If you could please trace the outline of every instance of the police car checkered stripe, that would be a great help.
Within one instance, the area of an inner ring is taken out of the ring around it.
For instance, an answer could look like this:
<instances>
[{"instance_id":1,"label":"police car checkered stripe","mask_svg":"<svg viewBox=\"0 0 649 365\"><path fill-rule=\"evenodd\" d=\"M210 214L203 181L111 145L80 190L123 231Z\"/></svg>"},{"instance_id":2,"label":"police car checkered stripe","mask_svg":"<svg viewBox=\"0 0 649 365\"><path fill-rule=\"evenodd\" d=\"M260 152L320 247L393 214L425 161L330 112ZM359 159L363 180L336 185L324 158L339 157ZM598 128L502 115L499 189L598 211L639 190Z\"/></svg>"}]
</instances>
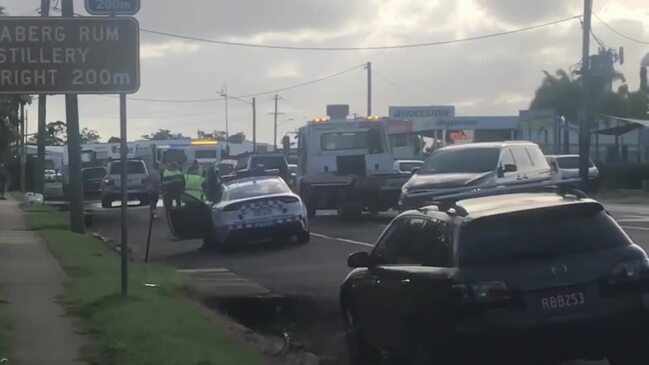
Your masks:
<instances>
[{"instance_id":1,"label":"police car checkered stripe","mask_svg":"<svg viewBox=\"0 0 649 365\"><path fill-rule=\"evenodd\" d=\"M265 227L295 222L299 222L302 218L301 216L288 216L290 217L273 218L269 219L265 219L251 222L239 222L229 225L225 225L226 229L231 230L235 230L248 228Z\"/></svg>"}]
</instances>

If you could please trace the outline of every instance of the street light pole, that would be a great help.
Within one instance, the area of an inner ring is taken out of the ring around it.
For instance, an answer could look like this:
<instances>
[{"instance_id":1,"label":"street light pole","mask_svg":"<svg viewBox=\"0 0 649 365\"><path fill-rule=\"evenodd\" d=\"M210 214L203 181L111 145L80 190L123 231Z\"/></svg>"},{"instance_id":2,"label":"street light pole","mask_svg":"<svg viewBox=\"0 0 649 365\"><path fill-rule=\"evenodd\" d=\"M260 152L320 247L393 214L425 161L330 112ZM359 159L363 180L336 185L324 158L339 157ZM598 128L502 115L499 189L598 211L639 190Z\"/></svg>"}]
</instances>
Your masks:
<instances>
[{"instance_id":1,"label":"street light pole","mask_svg":"<svg viewBox=\"0 0 649 365\"><path fill-rule=\"evenodd\" d=\"M582 103L580 112L579 131L579 152L580 157L579 162L579 175L585 188L588 181L588 169L589 163L590 141L589 112L590 74L590 56L589 54L592 10L592 0L584 0L583 28L582 39L582 66L581 70L582 84Z\"/></svg>"},{"instance_id":2,"label":"street light pole","mask_svg":"<svg viewBox=\"0 0 649 365\"><path fill-rule=\"evenodd\" d=\"M220 94L223 98L224 96L225 106L225 114L226 144L226 148L229 154L229 130L228 109L228 97L227 84L223 84L221 92Z\"/></svg>"}]
</instances>

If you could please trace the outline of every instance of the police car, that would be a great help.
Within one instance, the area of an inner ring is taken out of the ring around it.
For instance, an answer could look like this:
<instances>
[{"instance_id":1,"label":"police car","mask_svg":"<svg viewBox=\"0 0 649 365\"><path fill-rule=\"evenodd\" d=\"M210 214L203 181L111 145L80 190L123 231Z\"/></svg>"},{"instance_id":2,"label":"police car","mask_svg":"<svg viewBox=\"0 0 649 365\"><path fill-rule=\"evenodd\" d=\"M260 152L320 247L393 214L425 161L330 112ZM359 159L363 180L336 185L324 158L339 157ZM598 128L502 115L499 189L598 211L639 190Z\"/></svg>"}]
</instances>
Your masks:
<instances>
[{"instance_id":1,"label":"police car","mask_svg":"<svg viewBox=\"0 0 649 365\"><path fill-rule=\"evenodd\" d=\"M203 239L205 248L214 248L227 249L250 241L287 240L294 238L300 243L307 243L310 239L310 235L306 208L299 196L295 195L282 178L277 176L260 176L233 180L223 184L222 199L218 202L205 202L183 193L181 206L168 208L167 213L169 225L174 236L179 239Z\"/></svg>"}]
</instances>

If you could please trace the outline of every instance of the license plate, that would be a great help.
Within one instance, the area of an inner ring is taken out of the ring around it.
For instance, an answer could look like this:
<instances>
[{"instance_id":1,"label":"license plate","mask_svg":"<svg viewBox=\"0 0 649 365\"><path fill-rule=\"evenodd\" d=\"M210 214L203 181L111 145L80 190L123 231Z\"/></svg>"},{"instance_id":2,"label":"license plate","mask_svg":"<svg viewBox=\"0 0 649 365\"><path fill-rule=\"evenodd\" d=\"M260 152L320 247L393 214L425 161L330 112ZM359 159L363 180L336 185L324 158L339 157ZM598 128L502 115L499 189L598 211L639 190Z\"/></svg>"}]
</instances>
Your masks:
<instances>
[{"instance_id":1,"label":"license plate","mask_svg":"<svg viewBox=\"0 0 649 365\"><path fill-rule=\"evenodd\" d=\"M272 214L272 209L270 208L261 208L253 211L253 216L258 217L263 216L267 216Z\"/></svg>"},{"instance_id":2,"label":"license plate","mask_svg":"<svg viewBox=\"0 0 649 365\"><path fill-rule=\"evenodd\" d=\"M575 291L566 293L554 295L548 295L540 297L540 306L542 310L549 311L566 310L573 309L577 309L586 305L586 296L583 291Z\"/></svg>"}]
</instances>

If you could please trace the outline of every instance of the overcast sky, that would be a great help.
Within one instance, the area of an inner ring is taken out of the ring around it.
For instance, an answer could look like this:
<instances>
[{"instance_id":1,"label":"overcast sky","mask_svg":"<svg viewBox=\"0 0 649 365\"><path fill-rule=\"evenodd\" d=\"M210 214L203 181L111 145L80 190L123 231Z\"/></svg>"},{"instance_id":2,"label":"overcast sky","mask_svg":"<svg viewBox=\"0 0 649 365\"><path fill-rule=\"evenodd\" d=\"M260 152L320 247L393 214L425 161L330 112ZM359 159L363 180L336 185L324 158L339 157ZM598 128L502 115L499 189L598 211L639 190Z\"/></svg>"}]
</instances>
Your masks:
<instances>
[{"instance_id":1,"label":"overcast sky","mask_svg":"<svg viewBox=\"0 0 649 365\"><path fill-rule=\"evenodd\" d=\"M217 98L221 85L227 83L230 95L244 95L288 86L338 72L371 60L374 70L373 114L387 115L389 105L456 105L456 115L517 115L519 109L526 109L543 76L542 71L569 67L579 61L581 53L581 33L579 19L544 28L491 39L421 48L374 51L312 52L244 48L188 41L143 33L141 39L141 87L136 97L166 99L194 99ZM509 30L581 14L583 1L578 0L240 0L144 0L138 17L141 28L212 39L295 46L372 46L440 41ZM324 115L326 104L350 104L352 111L364 116L366 109L366 73L360 68L336 78L281 93L279 136L302 125L306 119ZM162 127L194 137L197 130L225 130L224 103L220 101L205 103L158 103L130 101L128 132L131 140ZM616 29L632 37L649 41L649 2L645 0L594 0L594 12ZM119 135L118 102L106 96L80 96L81 126L98 130L103 140ZM635 43L615 35L594 17L592 30L609 48L625 47L625 64L615 66L625 74L632 89L638 88L639 61L649 50L649 46ZM272 142L272 95L257 97L258 140ZM230 101L230 134L242 130L251 139L251 108L243 102ZM0 0L10 15L35 16L40 0ZM50 97L48 101L47 121L64 120L64 97ZM37 107L33 104L29 109L31 133L36 129ZM83 0L75 0L75 11L84 14Z\"/></svg>"}]
</instances>

